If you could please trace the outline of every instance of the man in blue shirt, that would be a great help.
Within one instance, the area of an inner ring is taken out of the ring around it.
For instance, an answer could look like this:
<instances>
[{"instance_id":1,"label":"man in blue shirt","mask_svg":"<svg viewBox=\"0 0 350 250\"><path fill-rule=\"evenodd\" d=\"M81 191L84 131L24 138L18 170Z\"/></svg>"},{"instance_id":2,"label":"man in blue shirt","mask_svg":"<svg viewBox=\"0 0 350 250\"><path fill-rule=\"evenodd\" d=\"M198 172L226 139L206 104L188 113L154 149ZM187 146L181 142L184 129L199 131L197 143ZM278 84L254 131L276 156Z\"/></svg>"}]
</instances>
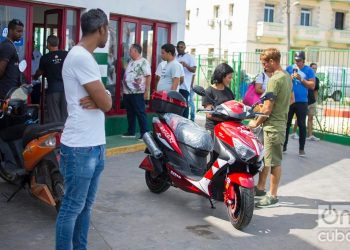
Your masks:
<instances>
[{"instance_id":1,"label":"man in blue shirt","mask_svg":"<svg viewBox=\"0 0 350 250\"><path fill-rule=\"evenodd\" d=\"M288 116L287 126L286 131L286 137L285 142L283 147L283 151L287 151L288 138L289 132L294 114L296 114L298 127L299 127L299 156L304 157L305 153L304 149L306 136L306 119L308 108L308 89L315 89L315 75L313 70L309 66L305 65L305 51L297 51L294 58L295 60L295 64L288 66L286 70L291 76L293 84L293 90L295 99L294 103L290 105Z\"/></svg>"}]
</instances>

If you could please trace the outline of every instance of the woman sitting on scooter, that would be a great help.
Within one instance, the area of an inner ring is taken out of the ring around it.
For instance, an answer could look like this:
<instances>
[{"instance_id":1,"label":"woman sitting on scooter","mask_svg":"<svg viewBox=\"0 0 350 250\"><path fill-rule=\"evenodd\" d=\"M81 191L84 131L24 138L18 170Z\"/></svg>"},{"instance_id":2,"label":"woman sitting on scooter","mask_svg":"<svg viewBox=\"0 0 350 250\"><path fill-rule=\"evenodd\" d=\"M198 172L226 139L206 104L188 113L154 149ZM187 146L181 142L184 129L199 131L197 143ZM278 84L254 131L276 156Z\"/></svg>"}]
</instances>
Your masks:
<instances>
[{"instance_id":1,"label":"woman sitting on scooter","mask_svg":"<svg viewBox=\"0 0 350 250\"><path fill-rule=\"evenodd\" d=\"M227 101L235 99L235 96L229 87L233 76L233 69L229 65L225 63L221 63L216 67L212 76L211 81L212 86L209 86L206 90L206 96L202 100L202 105L205 109L210 110L219 105ZM220 119L215 117L208 113L206 113L206 119L205 128L213 134L213 130L216 124L220 122Z\"/></svg>"}]
</instances>

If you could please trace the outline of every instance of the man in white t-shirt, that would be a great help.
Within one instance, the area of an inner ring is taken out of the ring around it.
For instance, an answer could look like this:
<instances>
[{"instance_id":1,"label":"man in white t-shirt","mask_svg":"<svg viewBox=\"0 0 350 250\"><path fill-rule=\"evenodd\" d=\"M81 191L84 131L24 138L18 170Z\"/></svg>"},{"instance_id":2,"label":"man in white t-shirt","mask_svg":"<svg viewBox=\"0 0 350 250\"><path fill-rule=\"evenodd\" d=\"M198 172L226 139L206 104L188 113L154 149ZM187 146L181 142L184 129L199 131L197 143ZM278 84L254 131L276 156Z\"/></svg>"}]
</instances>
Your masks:
<instances>
[{"instance_id":1,"label":"man in white t-shirt","mask_svg":"<svg viewBox=\"0 0 350 250\"><path fill-rule=\"evenodd\" d=\"M62 250L71 249L72 244L74 249L87 249L87 243L89 224L92 208L96 195L100 176L104 168L105 150L105 118L104 113L110 110L112 106L112 100L110 94L105 88L101 81L101 76L99 67L93 56L93 52L97 47L104 48L108 38L108 20L106 15L101 9L92 9L81 16L81 23L82 37L78 45L73 47L68 54L63 65L62 74L68 111L68 116L61 139L61 147L60 170L64 178L65 192L56 223L56 250Z\"/></svg>"},{"instance_id":2,"label":"man in white t-shirt","mask_svg":"<svg viewBox=\"0 0 350 250\"><path fill-rule=\"evenodd\" d=\"M147 100L150 86L151 78L151 70L149 62L141 55L142 51L142 47L138 44L132 44L130 48L129 54L131 59L128 64L124 74L123 83L123 99L126 109L127 113L128 125L128 132L122 135L123 138L135 137L135 130L136 116L138 121L140 129L140 135L139 140L142 140L143 134L147 132L147 118L146 113L145 100Z\"/></svg>"},{"instance_id":3,"label":"man in white t-shirt","mask_svg":"<svg viewBox=\"0 0 350 250\"><path fill-rule=\"evenodd\" d=\"M183 114L184 118L188 118L189 112L188 102L191 89L193 75L196 71L196 65L194 60L192 56L189 54L185 52L186 46L184 42L180 40L177 44L177 54L176 59L183 67L185 75L184 80L184 81L180 86L180 87L179 91L186 100L187 102L187 106Z\"/></svg>"},{"instance_id":4,"label":"man in white t-shirt","mask_svg":"<svg viewBox=\"0 0 350 250\"><path fill-rule=\"evenodd\" d=\"M157 86L157 91L161 90L165 90L168 91L173 90L178 91L180 83L180 79L182 75L182 65L178 62L176 61L175 56L175 46L171 44L164 44L161 48L161 58L165 61L167 61L167 63L162 71L162 73L159 82Z\"/></svg>"},{"instance_id":5,"label":"man in white t-shirt","mask_svg":"<svg viewBox=\"0 0 350 250\"><path fill-rule=\"evenodd\" d=\"M165 69L166 64L167 66L167 61L162 61L158 64L155 74L155 82L156 90L158 85L158 84L161 77L162 73ZM180 83L181 85L184 81L184 71L182 67L182 70L180 79Z\"/></svg>"}]
</instances>

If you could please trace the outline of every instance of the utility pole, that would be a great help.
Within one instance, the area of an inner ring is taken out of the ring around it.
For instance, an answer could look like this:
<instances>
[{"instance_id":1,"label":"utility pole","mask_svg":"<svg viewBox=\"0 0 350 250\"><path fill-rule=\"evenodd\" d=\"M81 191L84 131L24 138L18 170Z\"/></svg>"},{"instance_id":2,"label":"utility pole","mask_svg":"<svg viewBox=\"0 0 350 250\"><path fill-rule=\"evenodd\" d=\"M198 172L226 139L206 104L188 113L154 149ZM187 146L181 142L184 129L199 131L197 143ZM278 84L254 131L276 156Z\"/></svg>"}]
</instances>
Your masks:
<instances>
[{"instance_id":1,"label":"utility pole","mask_svg":"<svg viewBox=\"0 0 350 250\"><path fill-rule=\"evenodd\" d=\"M287 52L291 51L290 50L291 31L290 22L290 0L286 0L287 16Z\"/></svg>"},{"instance_id":2,"label":"utility pole","mask_svg":"<svg viewBox=\"0 0 350 250\"><path fill-rule=\"evenodd\" d=\"M222 20L220 19L218 20L219 28L219 64L221 61L221 45L222 41L221 43L222 29Z\"/></svg>"}]
</instances>

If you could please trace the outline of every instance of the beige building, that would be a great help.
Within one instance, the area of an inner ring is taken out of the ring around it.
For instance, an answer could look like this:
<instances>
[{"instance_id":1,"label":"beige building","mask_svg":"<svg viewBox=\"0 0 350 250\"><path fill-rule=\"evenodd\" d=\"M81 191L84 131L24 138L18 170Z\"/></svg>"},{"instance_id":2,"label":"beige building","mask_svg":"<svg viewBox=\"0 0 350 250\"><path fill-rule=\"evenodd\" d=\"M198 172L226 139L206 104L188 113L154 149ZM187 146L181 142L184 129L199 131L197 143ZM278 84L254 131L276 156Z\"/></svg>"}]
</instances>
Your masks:
<instances>
[{"instance_id":1,"label":"beige building","mask_svg":"<svg viewBox=\"0 0 350 250\"><path fill-rule=\"evenodd\" d=\"M288 39L287 11L287 0L208 0L204 1L192 0L187 0L186 13L186 24L185 39L187 46L193 54L213 54L224 57L235 52L254 52L271 46L276 47L282 51L287 51ZM350 49L350 0L339 0L335 1L325 0L290 0L290 43L291 49L321 50L326 49Z\"/></svg>"}]
</instances>

